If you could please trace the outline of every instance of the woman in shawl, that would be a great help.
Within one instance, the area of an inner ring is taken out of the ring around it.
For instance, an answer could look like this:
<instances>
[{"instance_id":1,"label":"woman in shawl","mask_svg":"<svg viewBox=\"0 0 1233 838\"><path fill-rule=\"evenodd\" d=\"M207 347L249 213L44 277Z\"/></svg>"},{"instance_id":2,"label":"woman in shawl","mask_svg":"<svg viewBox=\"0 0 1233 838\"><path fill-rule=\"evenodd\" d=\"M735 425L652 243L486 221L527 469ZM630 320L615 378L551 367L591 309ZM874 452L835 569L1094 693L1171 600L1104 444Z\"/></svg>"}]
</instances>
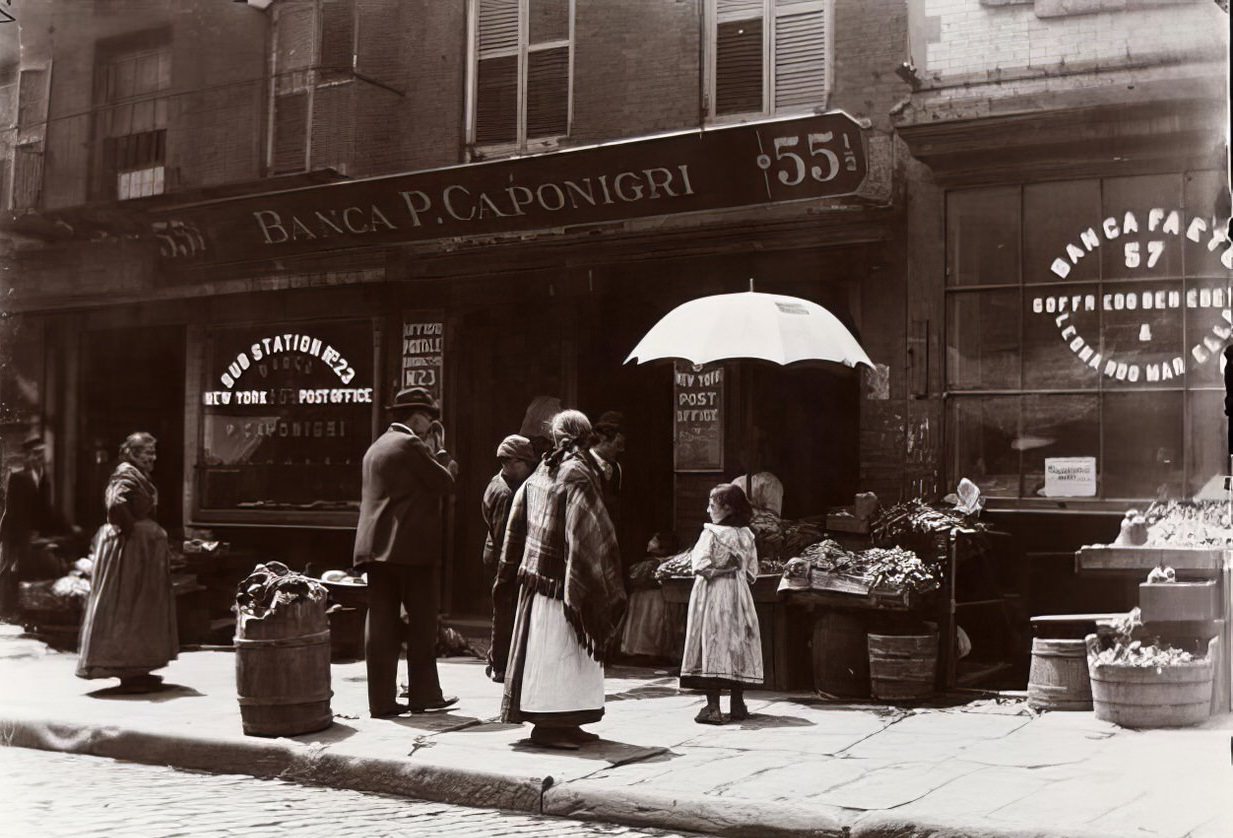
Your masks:
<instances>
[{"instance_id":1,"label":"woman in shawl","mask_svg":"<svg viewBox=\"0 0 1233 838\"><path fill-rule=\"evenodd\" d=\"M603 502L599 467L585 447L592 428L584 414L570 409L554 416L551 426L554 447L514 496L494 589L493 678L504 682L503 721L534 723L530 741L542 747L573 749L599 738L579 726L601 720L604 710L604 662L616 649L626 601L616 535Z\"/></svg>"},{"instance_id":2,"label":"woman in shawl","mask_svg":"<svg viewBox=\"0 0 1233 838\"><path fill-rule=\"evenodd\" d=\"M720 708L720 690L731 689L730 718L738 721L749 717L743 698L744 685L761 684L764 679L760 632L751 586L757 577L758 565L754 534L748 527L752 509L743 491L734 484L719 484L710 493L707 511L712 523L704 524L704 530L691 552L691 566L696 577L688 608L688 620L680 681L681 688L705 690L707 703L694 721L705 724L724 724Z\"/></svg>"},{"instance_id":3,"label":"woman in shawl","mask_svg":"<svg viewBox=\"0 0 1233 838\"><path fill-rule=\"evenodd\" d=\"M121 447L121 461L114 471L105 492L107 520L97 534L92 586L82 625L77 676L86 679L118 677L125 692L147 692L158 688L163 678L150 673L177 657L178 643L166 532L151 518L157 504L157 489L149 478L156 459L156 440L151 434L140 432L129 435Z\"/></svg>"}]
</instances>

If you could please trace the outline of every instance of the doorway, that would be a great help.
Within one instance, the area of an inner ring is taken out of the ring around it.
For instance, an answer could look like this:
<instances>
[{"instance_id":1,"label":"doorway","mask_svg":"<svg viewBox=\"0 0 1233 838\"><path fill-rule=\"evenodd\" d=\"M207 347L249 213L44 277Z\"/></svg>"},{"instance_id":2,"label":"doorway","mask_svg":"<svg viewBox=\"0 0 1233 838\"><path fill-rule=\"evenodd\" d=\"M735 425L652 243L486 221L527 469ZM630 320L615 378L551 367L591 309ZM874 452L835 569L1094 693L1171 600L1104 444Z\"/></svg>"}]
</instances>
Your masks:
<instances>
[{"instance_id":1,"label":"doorway","mask_svg":"<svg viewBox=\"0 0 1233 838\"><path fill-rule=\"evenodd\" d=\"M119 462L119 447L128 435L139 430L152 433L158 441L158 459L152 479L159 490L159 503L154 517L170 534L181 530L183 522L184 461L185 329L180 326L96 330L85 333L81 343L79 437L76 500L79 522L90 533L106 520L103 497L109 476Z\"/></svg>"}]
</instances>

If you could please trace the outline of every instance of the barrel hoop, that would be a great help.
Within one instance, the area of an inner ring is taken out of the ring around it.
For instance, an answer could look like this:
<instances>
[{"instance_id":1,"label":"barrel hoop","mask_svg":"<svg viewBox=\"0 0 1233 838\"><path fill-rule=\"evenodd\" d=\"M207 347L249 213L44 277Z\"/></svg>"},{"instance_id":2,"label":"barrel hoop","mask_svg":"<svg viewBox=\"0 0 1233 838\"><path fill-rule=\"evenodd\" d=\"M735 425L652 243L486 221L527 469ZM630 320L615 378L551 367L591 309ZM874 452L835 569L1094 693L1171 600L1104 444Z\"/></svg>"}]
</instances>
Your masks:
<instances>
[{"instance_id":1,"label":"barrel hoop","mask_svg":"<svg viewBox=\"0 0 1233 838\"><path fill-rule=\"evenodd\" d=\"M313 695L279 696L238 696L238 704L242 706L287 705L309 704L323 702L329 702L333 695L333 690Z\"/></svg>"},{"instance_id":2,"label":"barrel hoop","mask_svg":"<svg viewBox=\"0 0 1233 838\"><path fill-rule=\"evenodd\" d=\"M328 642L330 638L330 631L327 630L313 634L287 638L261 639L251 639L235 637L234 642L237 647L261 648L289 648L303 646L315 645Z\"/></svg>"}]
</instances>

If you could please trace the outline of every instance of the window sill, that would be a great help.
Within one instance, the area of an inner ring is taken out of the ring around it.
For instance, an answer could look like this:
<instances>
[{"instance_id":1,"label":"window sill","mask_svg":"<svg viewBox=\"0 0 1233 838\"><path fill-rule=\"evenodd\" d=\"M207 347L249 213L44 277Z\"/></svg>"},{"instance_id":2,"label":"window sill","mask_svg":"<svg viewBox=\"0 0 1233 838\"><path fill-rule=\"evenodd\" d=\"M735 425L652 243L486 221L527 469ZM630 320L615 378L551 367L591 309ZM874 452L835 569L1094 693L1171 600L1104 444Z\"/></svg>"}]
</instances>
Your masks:
<instances>
[{"instance_id":1,"label":"window sill","mask_svg":"<svg viewBox=\"0 0 1233 838\"><path fill-rule=\"evenodd\" d=\"M527 143L525 148L512 144L488 145L482 146L470 145L467 150L469 162L480 162L549 153L561 150L564 142L568 140L567 134L558 137L539 139Z\"/></svg>"}]
</instances>

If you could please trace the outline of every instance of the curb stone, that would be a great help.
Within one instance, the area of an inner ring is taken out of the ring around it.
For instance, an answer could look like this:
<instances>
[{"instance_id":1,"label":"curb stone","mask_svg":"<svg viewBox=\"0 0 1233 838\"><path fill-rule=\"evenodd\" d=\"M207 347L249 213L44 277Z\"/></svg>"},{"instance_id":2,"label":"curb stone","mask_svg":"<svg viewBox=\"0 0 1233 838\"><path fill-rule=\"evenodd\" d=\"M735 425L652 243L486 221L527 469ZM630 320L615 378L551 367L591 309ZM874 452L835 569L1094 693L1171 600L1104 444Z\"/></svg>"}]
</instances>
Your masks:
<instances>
[{"instance_id":1,"label":"curb stone","mask_svg":"<svg viewBox=\"0 0 1233 838\"><path fill-rule=\"evenodd\" d=\"M413 761L351 755L284 738L243 740L206 738L147 733L110 726L94 726L30 719L0 719L0 745L95 756L214 773L242 774L265 779L283 779L303 784L393 795L428 801L541 814L544 789L553 782L550 777L521 777L430 765L417 765Z\"/></svg>"}]
</instances>

